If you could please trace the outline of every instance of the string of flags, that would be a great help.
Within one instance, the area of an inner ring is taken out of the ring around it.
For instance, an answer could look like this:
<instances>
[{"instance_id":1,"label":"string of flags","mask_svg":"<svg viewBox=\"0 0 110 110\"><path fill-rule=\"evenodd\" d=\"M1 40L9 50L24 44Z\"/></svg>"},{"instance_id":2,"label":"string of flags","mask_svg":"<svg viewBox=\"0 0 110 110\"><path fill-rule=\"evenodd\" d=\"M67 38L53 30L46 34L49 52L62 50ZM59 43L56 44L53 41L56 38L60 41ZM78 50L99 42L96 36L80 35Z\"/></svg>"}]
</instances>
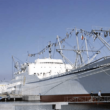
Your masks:
<instances>
[{"instance_id":1,"label":"string of flags","mask_svg":"<svg viewBox=\"0 0 110 110\"><path fill-rule=\"evenodd\" d=\"M36 54L28 54L29 57L35 57Z\"/></svg>"},{"instance_id":2,"label":"string of flags","mask_svg":"<svg viewBox=\"0 0 110 110\"><path fill-rule=\"evenodd\" d=\"M91 35L94 39L95 42L95 40L98 36L99 35L100 37L101 33L100 32L96 32L93 30L90 32L86 31L82 29L78 29L80 30L76 32L76 34L77 36L80 32L82 34L81 37L82 41L84 38L84 36L87 36L91 37ZM50 48L51 47L55 46L55 47L59 45L58 41L57 43L51 43L48 45L42 50L38 53L32 54L28 54L29 57L33 57L37 54L40 55L44 53L45 51L46 50ZM69 33L67 31L66 36L66 37L61 40L60 42L61 44L67 39L72 36L72 34L74 30L73 28ZM107 37L109 35L110 37L110 31L104 31L104 37ZM103 33L103 30L99 30L102 31Z\"/></svg>"},{"instance_id":3,"label":"string of flags","mask_svg":"<svg viewBox=\"0 0 110 110\"><path fill-rule=\"evenodd\" d=\"M45 51L46 50L51 47L54 46L55 46L55 47L59 45L59 43L53 43L48 45L46 47L38 53L32 54L28 54L29 57L33 57L37 54L40 55L44 53ZM73 28L72 30L69 34L67 31L66 36L66 37L60 41L61 44L67 39L72 36L72 32L75 30ZM64 46L63 47L64 49Z\"/></svg>"}]
</instances>

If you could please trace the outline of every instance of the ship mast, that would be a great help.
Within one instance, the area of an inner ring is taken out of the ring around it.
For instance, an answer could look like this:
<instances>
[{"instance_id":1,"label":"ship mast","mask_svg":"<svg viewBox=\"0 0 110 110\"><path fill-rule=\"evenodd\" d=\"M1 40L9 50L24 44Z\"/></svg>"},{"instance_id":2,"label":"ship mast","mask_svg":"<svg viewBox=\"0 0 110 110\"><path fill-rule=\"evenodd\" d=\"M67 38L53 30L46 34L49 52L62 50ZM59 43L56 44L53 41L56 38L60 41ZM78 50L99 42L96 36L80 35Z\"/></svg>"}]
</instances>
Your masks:
<instances>
[{"instance_id":1,"label":"ship mast","mask_svg":"<svg viewBox=\"0 0 110 110\"><path fill-rule=\"evenodd\" d=\"M82 65L83 64L83 60L80 49L79 45L78 36L79 31L78 33L76 27L75 30L76 34L75 32L76 36L77 46L76 58L75 65L77 69L77 64L79 57Z\"/></svg>"},{"instance_id":2,"label":"ship mast","mask_svg":"<svg viewBox=\"0 0 110 110\"><path fill-rule=\"evenodd\" d=\"M58 42L60 49L56 49L57 52L62 56L64 64L66 63L66 60L73 68L73 63L67 58L64 56L62 50L64 49L61 48L60 39L59 41L59 36L57 35ZM66 66L65 64L65 68L66 70Z\"/></svg>"},{"instance_id":3,"label":"ship mast","mask_svg":"<svg viewBox=\"0 0 110 110\"><path fill-rule=\"evenodd\" d=\"M84 37L86 48L87 52L87 56L88 62L89 64L89 57L88 50L87 41L86 37Z\"/></svg>"},{"instance_id":4,"label":"ship mast","mask_svg":"<svg viewBox=\"0 0 110 110\"><path fill-rule=\"evenodd\" d=\"M64 59L62 50L61 45L59 40L59 36L57 35L58 42L60 49L60 53L63 59L63 60L65 64L65 60Z\"/></svg>"}]
</instances>

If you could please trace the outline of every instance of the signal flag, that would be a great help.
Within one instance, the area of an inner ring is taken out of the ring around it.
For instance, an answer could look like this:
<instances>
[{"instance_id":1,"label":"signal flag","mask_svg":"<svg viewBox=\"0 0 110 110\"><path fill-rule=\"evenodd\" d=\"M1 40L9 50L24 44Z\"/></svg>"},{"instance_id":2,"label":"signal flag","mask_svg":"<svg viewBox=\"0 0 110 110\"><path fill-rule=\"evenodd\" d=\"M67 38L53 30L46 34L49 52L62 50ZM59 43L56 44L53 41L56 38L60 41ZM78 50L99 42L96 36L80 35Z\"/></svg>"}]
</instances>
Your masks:
<instances>
[{"instance_id":1,"label":"signal flag","mask_svg":"<svg viewBox=\"0 0 110 110\"><path fill-rule=\"evenodd\" d=\"M82 41L84 38L83 34L81 37Z\"/></svg>"}]
</instances>

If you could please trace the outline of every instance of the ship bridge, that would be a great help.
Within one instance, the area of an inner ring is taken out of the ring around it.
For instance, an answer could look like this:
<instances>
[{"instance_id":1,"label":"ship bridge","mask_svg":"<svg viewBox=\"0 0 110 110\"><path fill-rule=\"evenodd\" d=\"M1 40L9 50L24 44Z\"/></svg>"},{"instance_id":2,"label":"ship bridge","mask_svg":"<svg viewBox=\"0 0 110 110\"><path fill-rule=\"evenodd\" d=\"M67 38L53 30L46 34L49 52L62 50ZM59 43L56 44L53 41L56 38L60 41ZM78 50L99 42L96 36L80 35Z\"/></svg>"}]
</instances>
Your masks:
<instances>
[{"instance_id":1,"label":"ship bridge","mask_svg":"<svg viewBox=\"0 0 110 110\"><path fill-rule=\"evenodd\" d=\"M35 60L35 63L29 63L28 70L28 74L31 75L38 75L36 76L40 79L53 76L56 75L58 75L66 72L67 68L69 72L70 68L71 70L72 68L70 64L64 64L62 60L60 59L56 59L46 58L44 59L39 59Z\"/></svg>"},{"instance_id":2,"label":"ship bridge","mask_svg":"<svg viewBox=\"0 0 110 110\"><path fill-rule=\"evenodd\" d=\"M46 58L44 59L39 59L35 60L35 63L44 64L63 64L63 61L60 59L54 59Z\"/></svg>"}]
</instances>

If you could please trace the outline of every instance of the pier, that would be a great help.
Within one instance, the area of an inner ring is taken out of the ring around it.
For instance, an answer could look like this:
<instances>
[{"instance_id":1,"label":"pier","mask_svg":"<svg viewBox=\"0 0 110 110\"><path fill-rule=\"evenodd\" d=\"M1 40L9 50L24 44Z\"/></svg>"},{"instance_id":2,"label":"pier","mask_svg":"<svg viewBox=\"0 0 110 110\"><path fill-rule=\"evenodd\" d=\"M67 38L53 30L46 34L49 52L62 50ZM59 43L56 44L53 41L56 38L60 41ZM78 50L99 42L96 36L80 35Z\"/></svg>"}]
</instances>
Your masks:
<instances>
[{"instance_id":1,"label":"pier","mask_svg":"<svg viewBox=\"0 0 110 110\"><path fill-rule=\"evenodd\" d=\"M72 110L77 110L76 108L78 108L78 110L79 110L83 110L79 108L79 104L80 105L86 109L84 110L88 110L88 106L89 107L94 109L90 109L93 110L95 109L93 108L100 108L100 110L103 110L102 107L106 108L108 109L104 109L104 110L108 110L109 107L110 110L110 97L109 95L105 96L103 93L102 97L98 97L97 94L95 94L91 96L89 95L66 95L46 96L31 95L26 96L18 95L1 95L0 97L2 97L1 101L0 102L0 110L24 110L25 107L26 109L27 110L32 110L30 109L34 110L34 108L38 108L40 110L67 110L63 108L67 107L65 108L71 108L72 106Z\"/></svg>"},{"instance_id":2,"label":"pier","mask_svg":"<svg viewBox=\"0 0 110 110\"><path fill-rule=\"evenodd\" d=\"M8 102L8 103L2 102L2 103L0 103L0 110L16 110L17 109L17 106L19 108L19 107L25 107L25 106L31 107L33 109L33 107L35 107L36 106L37 108L43 108L44 109L46 107L50 109L60 110L62 105L63 106L63 105L68 105L68 102L51 102L51 103L38 103L38 102ZM43 107L44 107L44 108ZM30 109L31 110L31 109ZM41 109L42 110L42 109Z\"/></svg>"}]
</instances>

